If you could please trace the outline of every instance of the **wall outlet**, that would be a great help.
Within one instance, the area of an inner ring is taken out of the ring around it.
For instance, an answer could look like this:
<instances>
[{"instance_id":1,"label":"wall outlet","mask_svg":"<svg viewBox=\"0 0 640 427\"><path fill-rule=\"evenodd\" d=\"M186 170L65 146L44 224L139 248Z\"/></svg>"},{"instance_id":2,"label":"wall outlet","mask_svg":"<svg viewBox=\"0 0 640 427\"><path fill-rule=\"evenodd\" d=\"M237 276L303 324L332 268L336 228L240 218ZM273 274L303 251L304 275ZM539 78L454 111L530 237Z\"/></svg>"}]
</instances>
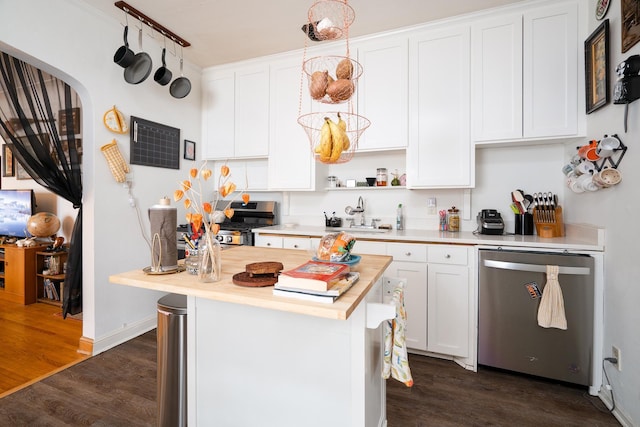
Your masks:
<instances>
[{"instance_id":1,"label":"wall outlet","mask_svg":"<svg viewBox=\"0 0 640 427\"><path fill-rule=\"evenodd\" d=\"M619 372L620 370L621 372L621 352L619 348L615 346L612 346L612 357L614 357L617 361L616 366Z\"/></svg>"}]
</instances>

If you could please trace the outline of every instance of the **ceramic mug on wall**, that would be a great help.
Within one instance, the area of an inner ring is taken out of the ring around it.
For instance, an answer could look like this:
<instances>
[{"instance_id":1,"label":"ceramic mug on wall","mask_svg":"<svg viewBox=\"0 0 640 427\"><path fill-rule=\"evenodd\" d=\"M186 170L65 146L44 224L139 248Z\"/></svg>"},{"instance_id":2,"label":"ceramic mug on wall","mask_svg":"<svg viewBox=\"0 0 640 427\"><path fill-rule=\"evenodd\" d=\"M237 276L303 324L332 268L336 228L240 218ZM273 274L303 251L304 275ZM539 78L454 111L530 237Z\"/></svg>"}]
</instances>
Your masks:
<instances>
[{"instance_id":1,"label":"ceramic mug on wall","mask_svg":"<svg viewBox=\"0 0 640 427\"><path fill-rule=\"evenodd\" d=\"M591 161L595 161L600 159L600 157L597 153L597 147L598 141L593 140L588 144L584 145L578 148L578 154L582 159Z\"/></svg>"},{"instance_id":2,"label":"ceramic mug on wall","mask_svg":"<svg viewBox=\"0 0 640 427\"><path fill-rule=\"evenodd\" d=\"M616 137L612 136L612 137L607 136L598 142L598 144L596 152L598 156L602 158L609 157L614 154L615 150L620 147L621 141Z\"/></svg>"},{"instance_id":3,"label":"ceramic mug on wall","mask_svg":"<svg viewBox=\"0 0 640 427\"><path fill-rule=\"evenodd\" d=\"M593 179L594 183L599 186L605 188L610 187L617 184L621 181L622 177L621 172L617 169L609 167L605 167L598 173L594 174Z\"/></svg>"}]
</instances>

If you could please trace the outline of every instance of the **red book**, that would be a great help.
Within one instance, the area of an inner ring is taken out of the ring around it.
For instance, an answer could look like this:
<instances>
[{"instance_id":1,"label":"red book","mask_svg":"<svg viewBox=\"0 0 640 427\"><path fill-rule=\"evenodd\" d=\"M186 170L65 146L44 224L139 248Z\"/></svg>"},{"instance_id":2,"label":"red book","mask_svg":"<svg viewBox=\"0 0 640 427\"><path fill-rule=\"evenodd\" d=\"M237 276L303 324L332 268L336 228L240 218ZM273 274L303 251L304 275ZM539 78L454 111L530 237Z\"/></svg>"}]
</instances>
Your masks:
<instances>
[{"instance_id":1,"label":"red book","mask_svg":"<svg viewBox=\"0 0 640 427\"><path fill-rule=\"evenodd\" d=\"M321 291L327 291L345 275L351 271L347 264L309 261L293 269L281 272L278 278L278 285L294 288Z\"/></svg>"}]
</instances>

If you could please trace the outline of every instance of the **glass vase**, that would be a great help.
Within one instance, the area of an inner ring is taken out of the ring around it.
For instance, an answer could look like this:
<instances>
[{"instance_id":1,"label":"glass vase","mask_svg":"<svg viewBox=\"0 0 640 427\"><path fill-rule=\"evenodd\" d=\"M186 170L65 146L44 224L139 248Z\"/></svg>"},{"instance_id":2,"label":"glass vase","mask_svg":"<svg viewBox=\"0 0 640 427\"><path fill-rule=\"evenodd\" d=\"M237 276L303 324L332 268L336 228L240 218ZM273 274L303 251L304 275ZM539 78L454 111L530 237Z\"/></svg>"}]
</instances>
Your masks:
<instances>
[{"instance_id":1,"label":"glass vase","mask_svg":"<svg viewBox=\"0 0 640 427\"><path fill-rule=\"evenodd\" d=\"M198 271L198 277L201 282L215 282L221 280L221 245L216 239L215 234L210 232L205 232L201 244L198 249L198 253L200 258L200 263Z\"/></svg>"}]
</instances>

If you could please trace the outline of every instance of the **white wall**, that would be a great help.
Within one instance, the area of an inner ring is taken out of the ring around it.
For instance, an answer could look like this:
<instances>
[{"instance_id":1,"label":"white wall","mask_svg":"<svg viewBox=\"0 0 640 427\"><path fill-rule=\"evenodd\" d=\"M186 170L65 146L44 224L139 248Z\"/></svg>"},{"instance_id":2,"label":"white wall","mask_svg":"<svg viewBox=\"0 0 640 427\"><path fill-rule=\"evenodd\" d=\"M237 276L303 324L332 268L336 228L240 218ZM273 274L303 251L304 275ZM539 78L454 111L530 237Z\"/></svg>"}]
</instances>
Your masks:
<instances>
[{"instance_id":1,"label":"white wall","mask_svg":"<svg viewBox=\"0 0 640 427\"><path fill-rule=\"evenodd\" d=\"M29 0L19 2L0 0L3 24L0 28L0 48L67 81L80 94L83 110L83 168L84 224L83 270L84 310L83 335L95 340L95 350L100 351L118 342L125 336L155 325L156 301L162 294L108 283L109 274L140 268L150 263L149 251L139 229L136 211L129 206L127 191L114 181L99 147L116 138L125 158L129 158L129 136L110 133L102 124L103 113L115 105L128 117L132 115L181 129L181 138L199 142L201 137L200 98L200 69L185 63L185 75L191 79L192 91L188 97L178 100L171 97L167 88L156 84L151 77L140 85L129 85L123 79L123 69L112 62L113 54L122 43L122 25L79 0ZM165 195L170 196L185 172L175 170L133 165L133 192L141 211L144 231L148 234L147 209ZM162 45L159 36L153 41L146 30L143 45L154 61L154 69L158 67ZM178 71L178 59L169 55L166 61L171 69ZM138 52L137 36L128 38L133 49ZM182 169L192 164L181 159Z\"/></svg>"},{"instance_id":2,"label":"white wall","mask_svg":"<svg viewBox=\"0 0 640 427\"><path fill-rule=\"evenodd\" d=\"M618 134L623 143L629 147L619 167L623 175L623 181L614 187L591 193L574 194L571 190L566 190L567 219L571 222L582 222L606 227L605 285L605 325L604 356L611 356L611 346L615 344L622 352L622 371L618 372L613 366L608 366L607 371L612 384L617 407L633 425L640 425L640 365L634 362L640 359L640 334L637 329L640 324L640 311L637 303L640 299L640 264L639 259L640 239L638 186L640 182L640 155L638 143L640 139L640 101L629 104L628 129L625 134L623 123L624 105L614 105L611 98L611 102L588 116L588 139L600 139L606 134ZM621 54L621 2L612 2L605 19L610 20L610 67L611 97L616 79L615 66L630 55L640 54L640 44L636 44L627 52ZM594 2L590 2L588 33L594 31L601 22L595 19ZM566 145L565 162L576 152L575 146Z\"/></svg>"}]
</instances>

